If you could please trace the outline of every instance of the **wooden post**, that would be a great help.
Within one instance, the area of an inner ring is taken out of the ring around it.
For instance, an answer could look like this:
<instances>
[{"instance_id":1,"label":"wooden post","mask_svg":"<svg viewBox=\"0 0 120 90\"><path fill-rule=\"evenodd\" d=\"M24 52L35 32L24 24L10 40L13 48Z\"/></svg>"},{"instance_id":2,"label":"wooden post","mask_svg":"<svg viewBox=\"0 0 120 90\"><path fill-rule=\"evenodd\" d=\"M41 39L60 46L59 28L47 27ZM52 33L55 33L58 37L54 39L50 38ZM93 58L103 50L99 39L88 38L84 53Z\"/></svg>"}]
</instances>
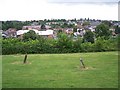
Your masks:
<instances>
[{"instance_id":1,"label":"wooden post","mask_svg":"<svg viewBox=\"0 0 120 90\"><path fill-rule=\"evenodd\" d=\"M85 68L85 64L83 62L82 58L80 58L81 66L82 64L83 68Z\"/></svg>"},{"instance_id":2,"label":"wooden post","mask_svg":"<svg viewBox=\"0 0 120 90\"><path fill-rule=\"evenodd\" d=\"M27 60L27 55L26 53L24 59L23 63L25 64Z\"/></svg>"}]
</instances>

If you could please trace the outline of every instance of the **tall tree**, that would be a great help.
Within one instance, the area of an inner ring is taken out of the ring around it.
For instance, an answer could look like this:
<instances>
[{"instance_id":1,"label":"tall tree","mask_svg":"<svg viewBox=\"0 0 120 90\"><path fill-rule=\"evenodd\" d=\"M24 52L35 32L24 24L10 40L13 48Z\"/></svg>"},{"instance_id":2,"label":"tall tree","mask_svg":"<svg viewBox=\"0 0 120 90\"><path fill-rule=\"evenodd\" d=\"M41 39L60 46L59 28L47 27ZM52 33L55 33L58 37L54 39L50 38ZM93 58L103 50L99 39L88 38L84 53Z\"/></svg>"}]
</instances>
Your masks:
<instances>
[{"instance_id":1,"label":"tall tree","mask_svg":"<svg viewBox=\"0 0 120 90\"><path fill-rule=\"evenodd\" d=\"M75 26L74 25L73 32L77 32L77 27Z\"/></svg>"},{"instance_id":2,"label":"tall tree","mask_svg":"<svg viewBox=\"0 0 120 90\"><path fill-rule=\"evenodd\" d=\"M106 20L101 22L109 26L110 28L112 25L113 24L109 21Z\"/></svg>"},{"instance_id":3,"label":"tall tree","mask_svg":"<svg viewBox=\"0 0 120 90\"><path fill-rule=\"evenodd\" d=\"M34 32L36 31L31 30L30 31L24 34L23 37L23 41L29 41L30 39L34 40L38 38L38 35Z\"/></svg>"},{"instance_id":4,"label":"tall tree","mask_svg":"<svg viewBox=\"0 0 120 90\"><path fill-rule=\"evenodd\" d=\"M43 24L42 23L41 28L42 30L46 30L46 26Z\"/></svg>"},{"instance_id":5,"label":"tall tree","mask_svg":"<svg viewBox=\"0 0 120 90\"><path fill-rule=\"evenodd\" d=\"M104 24L105 23L102 23L96 27L95 31L96 37L103 37L108 38L110 36L111 32L109 29L109 26Z\"/></svg>"},{"instance_id":6,"label":"tall tree","mask_svg":"<svg viewBox=\"0 0 120 90\"><path fill-rule=\"evenodd\" d=\"M68 35L64 33L59 33L58 37L58 41L57 46L62 49L65 48L71 48L72 46L72 41L71 37L68 37Z\"/></svg>"},{"instance_id":7,"label":"tall tree","mask_svg":"<svg viewBox=\"0 0 120 90\"><path fill-rule=\"evenodd\" d=\"M94 33L89 30L87 31L86 32L84 36L84 40L83 38L84 42L89 42L94 43Z\"/></svg>"}]
</instances>

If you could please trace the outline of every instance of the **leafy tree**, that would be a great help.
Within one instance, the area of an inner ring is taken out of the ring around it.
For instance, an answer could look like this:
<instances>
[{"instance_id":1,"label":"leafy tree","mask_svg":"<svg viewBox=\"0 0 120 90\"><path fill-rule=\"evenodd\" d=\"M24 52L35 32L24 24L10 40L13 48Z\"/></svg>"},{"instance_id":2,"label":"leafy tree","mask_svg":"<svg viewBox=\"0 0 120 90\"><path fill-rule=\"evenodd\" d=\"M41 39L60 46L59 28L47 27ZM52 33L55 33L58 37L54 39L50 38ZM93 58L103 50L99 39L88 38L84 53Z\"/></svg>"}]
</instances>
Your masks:
<instances>
[{"instance_id":1,"label":"leafy tree","mask_svg":"<svg viewBox=\"0 0 120 90\"><path fill-rule=\"evenodd\" d=\"M79 37L74 41L73 42L73 48L70 48L74 51L72 52L80 52L81 50L81 46L83 39L80 37Z\"/></svg>"},{"instance_id":2,"label":"leafy tree","mask_svg":"<svg viewBox=\"0 0 120 90\"><path fill-rule=\"evenodd\" d=\"M46 28L44 24L42 24L41 27L42 30L45 30Z\"/></svg>"},{"instance_id":3,"label":"leafy tree","mask_svg":"<svg viewBox=\"0 0 120 90\"><path fill-rule=\"evenodd\" d=\"M112 25L113 24L109 21L106 20L101 22L109 26L110 28Z\"/></svg>"},{"instance_id":4,"label":"leafy tree","mask_svg":"<svg viewBox=\"0 0 120 90\"><path fill-rule=\"evenodd\" d=\"M96 27L95 31L96 37L103 37L108 38L110 36L111 32L109 29L109 26L102 23Z\"/></svg>"},{"instance_id":5,"label":"leafy tree","mask_svg":"<svg viewBox=\"0 0 120 90\"><path fill-rule=\"evenodd\" d=\"M84 36L84 42L87 42L85 41L89 42L94 43L94 33L89 30L87 31L86 32Z\"/></svg>"},{"instance_id":6,"label":"leafy tree","mask_svg":"<svg viewBox=\"0 0 120 90\"><path fill-rule=\"evenodd\" d=\"M18 30L22 29L22 27L26 25L30 25L30 21L20 22L22 21L2 21L2 30L4 30L4 31L9 29L10 28L14 28Z\"/></svg>"},{"instance_id":7,"label":"leafy tree","mask_svg":"<svg viewBox=\"0 0 120 90\"><path fill-rule=\"evenodd\" d=\"M98 52L105 51L104 48L105 43L103 42L105 41L103 37L98 37L96 41L95 42L95 51L100 51Z\"/></svg>"},{"instance_id":8,"label":"leafy tree","mask_svg":"<svg viewBox=\"0 0 120 90\"><path fill-rule=\"evenodd\" d=\"M60 26L63 28L67 28L68 26L67 22L66 24L65 22L64 24Z\"/></svg>"},{"instance_id":9,"label":"leafy tree","mask_svg":"<svg viewBox=\"0 0 120 90\"><path fill-rule=\"evenodd\" d=\"M64 33L59 33L58 38L58 47L62 49L67 48L71 48L72 44L72 40L70 36L69 38L68 35Z\"/></svg>"},{"instance_id":10,"label":"leafy tree","mask_svg":"<svg viewBox=\"0 0 120 90\"><path fill-rule=\"evenodd\" d=\"M73 30L73 32L77 32L77 27L74 27Z\"/></svg>"},{"instance_id":11,"label":"leafy tree","mask_svg":"<svg viewBox=\"0 0 120 90\"><path fill-rule=\"evenodd\" d=\"M36 31L31 30L30 31L24 34L23 37L23 41L28 41L31 40L29 39L34 40L38 38L38 35L34 32Z\"/></svg>"},{"instance_id":12,"label":"leafy tree","mask_svg":"<svg viewBox=\"0 0 120 90\"><path fill-rule=\"evenodd\" d=\"M90 25L90 22L86 22L86 20L83 24L83 26Z\"/></svg>"},{"instance_id":13,"label":"leafy tree","mask_svg":"<svg viewBox=\"0 0 120 90\"><path fill-rule=\"evenodd\" d=\"M70 24L69 23L68 28L73 28L74 26L74 24Z\"/></svg>"},{"instance_id":14,"label":"leafy tree","mask_svg":"<svg viewBox=\"0 0 120 90\"><path fill-rule=\"evenodd\" d=\"M58 34L64 32L62 30L58 30Z\"/></svg>"}]
</instances>

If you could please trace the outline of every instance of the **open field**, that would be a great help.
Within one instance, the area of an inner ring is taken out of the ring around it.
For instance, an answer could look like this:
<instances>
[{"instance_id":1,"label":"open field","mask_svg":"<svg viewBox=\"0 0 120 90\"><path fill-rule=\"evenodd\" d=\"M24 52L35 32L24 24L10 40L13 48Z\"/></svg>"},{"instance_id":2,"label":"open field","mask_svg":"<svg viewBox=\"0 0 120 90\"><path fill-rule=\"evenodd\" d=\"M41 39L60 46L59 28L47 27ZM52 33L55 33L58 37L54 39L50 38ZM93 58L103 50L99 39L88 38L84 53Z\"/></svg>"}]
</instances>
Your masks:
<instances>
[{"instance_id":1,"label":"open field","mask_svg":"<svg viewBox=\"0 0 120 90\"><path fill-rule=\"evenodd\" d=\"M117 88L118 86L118 52L97 52L95 53L84 53L64 54L29 54L28 57L27 61L29 61L25 64L23 64L24 55L19 55L21 54L15 55L3 55L2 60L3 70L3 74L2 79L3 77L3 84L2 82L3 88ZM80 59L80 57L83 58L86 67L85 69L81 68Z\"/></svg>"}]
</instances>

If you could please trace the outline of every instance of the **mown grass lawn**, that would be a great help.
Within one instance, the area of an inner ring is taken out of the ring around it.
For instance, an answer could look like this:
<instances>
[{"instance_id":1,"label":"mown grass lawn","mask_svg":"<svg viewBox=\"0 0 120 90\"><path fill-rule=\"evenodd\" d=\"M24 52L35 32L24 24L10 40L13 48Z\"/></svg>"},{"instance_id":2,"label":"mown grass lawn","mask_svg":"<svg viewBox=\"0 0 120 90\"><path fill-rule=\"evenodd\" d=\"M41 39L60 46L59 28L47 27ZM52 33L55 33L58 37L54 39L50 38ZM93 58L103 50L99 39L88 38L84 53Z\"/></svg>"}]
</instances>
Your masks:
<instances>
[{"instance_id":1,"label":"mown grass lawn","mask_svg":"<svg viewBox=\"0 0 120 90\"><path fill-rule=\"evenodd\" d=\"M30 54L29 53L27 61L28 60L27 64L23 64L24 55L4 55L2 56L3 74L2 78L3 80L3 84L2 82L3 88L117 88L118 86L118 53L116 52L96 52L94 53L84 53L64 54ZM81 68L80 59L80 57L83 58L84 62L86 66L86 69Z\"/></svg>"}]
</instances>

